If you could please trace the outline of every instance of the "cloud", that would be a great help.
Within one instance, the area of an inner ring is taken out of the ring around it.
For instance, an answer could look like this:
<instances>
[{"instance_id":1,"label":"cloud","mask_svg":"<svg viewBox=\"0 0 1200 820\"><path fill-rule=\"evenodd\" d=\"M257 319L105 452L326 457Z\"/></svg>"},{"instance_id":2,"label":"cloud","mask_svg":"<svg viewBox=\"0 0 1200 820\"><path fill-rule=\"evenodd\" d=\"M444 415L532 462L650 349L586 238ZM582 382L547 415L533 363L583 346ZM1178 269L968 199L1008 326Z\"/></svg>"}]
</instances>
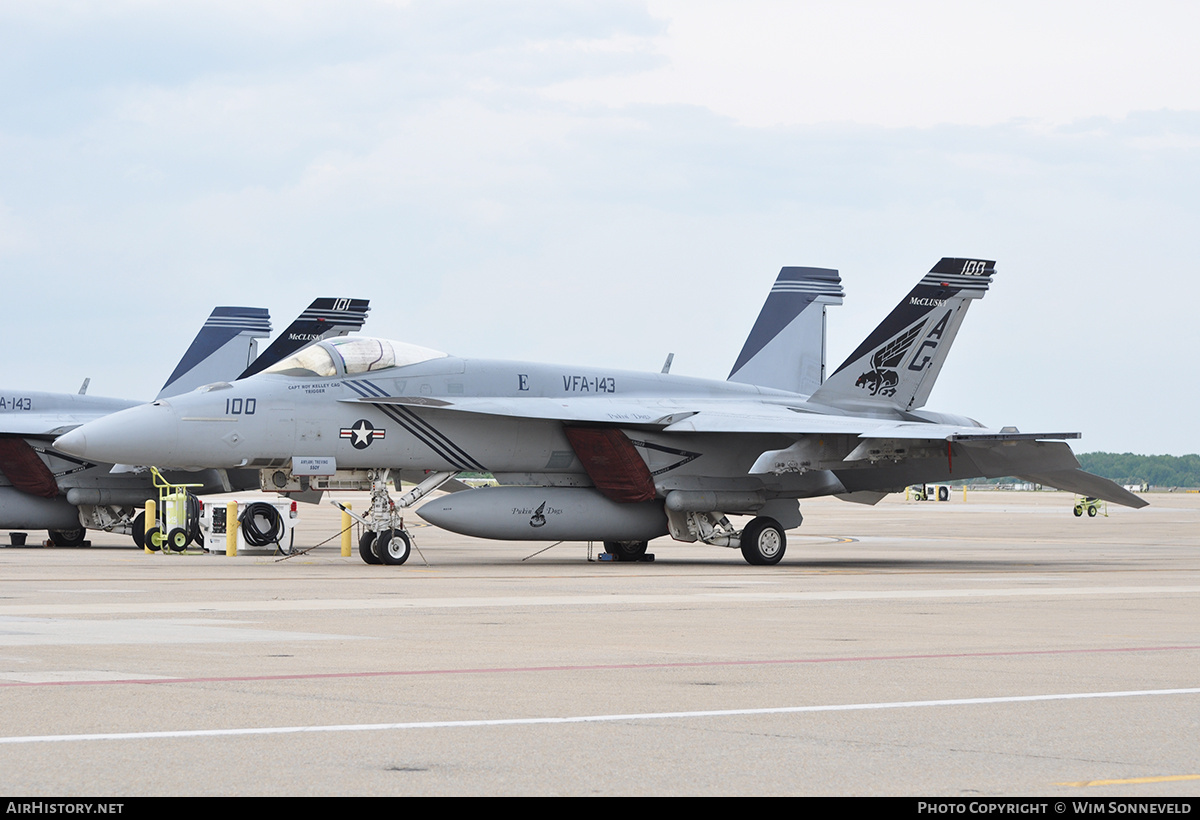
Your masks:
<instances>
[{"instance_id":1,"label":"cloud","mask_svg":"<svg viewBox=\"0 0 1200 820\"><path fill-rule=\"evenodd\" d=\"M318 294L371 297L370 331L456 352L654 371L673 350L676 372L724 378L779 266L840 267L849 297L830 314L829 355L835 365L941 255L997 258L997 283L965 324L931 405L1026 429L1085 429L1085 449L1198 452L1200 441L1167 418L1198 398L1172 355L1196 346L1194 254L1200 105L1112 114L1087 103L1066 120L958 117L898 123L888 114L937 90L897 81L883 84L894 100L857 124L827 111L824 120L739 114L719 83L703 94L705 78L723 71L749 89L743 103L761 113L793 103L764 67L783 59L798 18L765 3L734 23L723 52L702 70L690 29L714 30L716 6L468 2L244 5L206 3L6 6L0 14L0 79L16 104L0 107L0 258L10 303L24 306L9 330L40 345L6 371L6 381L31 388L71 390L88 374L97 393L152 396L214 303L269 305L279 328ZM948 28L911 33L912 73L925 70L929 42L970 28L958 12ZM1014 44L978 32L971 50L953 42L938 59L970 52L1000 72L995 56ZM850 55L865 58L892 18L885 13L860 42L834 37ZM853 99L861 80L821 79ZM884 68L903 56L890 45L877 56ZM673 93L660 95L664 75L681 80ZM1146 417L1130 426L1128 402ZM797 72L810 57L792 50ZM767 38L756 56L753 31Z\"/></svg>"},{"instance_id":2,"label":"cloud","mask_svg":"<svg viewBox=\"0 0 1200 820\"><path fill-rule=\"evenodd\" d=\"M832 122L927 127L943 123L989 125L1026 117L1059 125L1092 115L1120 118L1133 110L1200 106L1200 91L1191 80L1200 66L1190 40L1200 21L1200 10L1194 4L1167 0L1134 5L1073 0L1021 1L990 5L928 0L900 3L872 0L832 3L753 0L735 5L708 0L652 0L651 11L669 20L669 33L654 39L654 51L667 59L655 70L636 75L564 79L552 92L563 99L621 104L697 104L751 127Z\"/></svg>"}]
</instances>

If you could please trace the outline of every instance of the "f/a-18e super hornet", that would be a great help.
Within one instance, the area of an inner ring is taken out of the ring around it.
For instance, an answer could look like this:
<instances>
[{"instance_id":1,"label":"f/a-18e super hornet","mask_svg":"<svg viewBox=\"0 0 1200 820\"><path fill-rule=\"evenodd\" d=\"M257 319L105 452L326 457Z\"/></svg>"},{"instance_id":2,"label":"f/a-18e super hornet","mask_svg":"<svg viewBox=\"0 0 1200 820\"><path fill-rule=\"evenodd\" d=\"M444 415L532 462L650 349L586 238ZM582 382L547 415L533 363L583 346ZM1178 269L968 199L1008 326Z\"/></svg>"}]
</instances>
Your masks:
<instances>
[{"instance_id":1,"label":"f/a-18e super hornet","mask_svg":"<svg viewBox=\"0 0 1200 820\"><path fill-rule=\"evenodd\" d=\"M84 457L160 466L282 469L317 465L317 471L373 470L373 510L360 551L367 562L403 563L410 549L386 491L386 471L426 471L428 477L399 501L403 507L461 471L490 471L502 486L457 492L430 500L417 513L437 526L468 535L500 539L603 541L611 554L635 560L658 535L739 549L750 564L776 564L785 554L786 531L800 525L799 499L827 495L870 504L910 484L979 477L1013 476L1135 507L1146 503L1108 480L1083 472L1064 440L1078 433L1029 434L923 408L971 302L986 295L994 274L993 261L947 257L940 261L829 378L806 395L795 380L785 385L706 380L675 375L463 358L395 341L354 336L320 342L248 379L210 386L94 421L58 439L54 447ZM796 332L790 317L804 322L804 308L772 319L747 342L750 356L778 357L775 335ZM729 515L754 516L740 531ZM741 362L732 376L762 372ZM819 290L820 279L803 286Z\"/></svg>"},{"instance_id":2,"label":"f/a-18e super hornet","mask_svg":"<svg viewBox=\"0 0 1200 820\"><path fill-rule=\"evenodd\" d=\"M55 544L66 547L84 542L86 528L129 533L137 544L144 530L137 510L156 494L148 472L118 468L114 464L76 458L51 449L52 439L79 425L144 402L85 395L86 387L76 394L0 389L0 527L10 529L46 529ZM257 358L257 340L271 335L270 317L266 308L216 307L157 396L162 400L216 380L254 372L291 355L315 340L361 330L369 308L366 300L321 298L316 300ZM258 471L205 470L192 475L169 474L173 481L200 485L204 493L258 487Z\"/></svg>"}]
</instances>

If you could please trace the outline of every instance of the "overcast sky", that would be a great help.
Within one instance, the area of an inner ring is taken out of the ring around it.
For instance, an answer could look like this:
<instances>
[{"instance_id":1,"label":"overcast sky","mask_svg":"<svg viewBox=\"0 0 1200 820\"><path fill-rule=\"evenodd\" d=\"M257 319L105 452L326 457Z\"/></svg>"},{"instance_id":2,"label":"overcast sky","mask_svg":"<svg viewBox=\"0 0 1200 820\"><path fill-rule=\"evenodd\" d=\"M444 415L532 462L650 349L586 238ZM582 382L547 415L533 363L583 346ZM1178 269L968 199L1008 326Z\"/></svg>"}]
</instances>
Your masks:
<instances>
[{"instance_id":1,"label":"overcast sky","mask_svg":"<svg viewBox=\"0 0 1200 820\"><path fill-rule=\"evenodd\" d=\"M72 391L88 376L93 394L153 398L214 304L267 306L279 331L316 295L371 298L367 331L467 356L529 359L657 371L669 351L677 373L724 379L781 265L839 268L848 297L829 317L829 363L835 367L942 255L997 259L995 284L966 320L928 407L1033 432L1082 431L1076 451L1199 452L1197 218L1200 213L1200 5L1193 2L904 2L304 2L0 2L0 258L8 348L2 388Z\"/></svg>"}]
</instances>

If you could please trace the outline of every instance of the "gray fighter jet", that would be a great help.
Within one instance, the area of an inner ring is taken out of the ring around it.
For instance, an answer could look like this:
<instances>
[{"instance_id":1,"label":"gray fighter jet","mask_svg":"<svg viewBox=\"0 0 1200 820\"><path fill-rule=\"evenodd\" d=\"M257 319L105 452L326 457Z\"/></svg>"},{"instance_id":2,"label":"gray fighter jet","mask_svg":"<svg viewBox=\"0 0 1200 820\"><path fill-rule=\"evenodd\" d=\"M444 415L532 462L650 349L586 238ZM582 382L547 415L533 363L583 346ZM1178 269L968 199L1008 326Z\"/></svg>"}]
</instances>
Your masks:
<instances>
[{"instance_id":1,"label":"gray fighter jet","mask_svg":"<svg viewBox=\"0 0 1200 820\"><path fill-rule=\"evenodd\" d=\"M802 523L798 499L826 495L869 504L910 484L963 478L1017 476L1136 508L1147 503L1104 478L1085 473L1064 441L1078 433L1024 434L1012 428L986 428L971 419L922 409L970 304L986 294L995 271L991 260L943 258L832 375L807 395L790 379L784 386L698 379L675 375L463 358L399 342L357 336L319 342L252 377L118 412L58 438L54 447L77 456L183 468L240 468L366 471L374 497L360 551L367 562L404 563L411 544L385 486L390 470L424 479L398 501L402 509L462 471L491 472L502 486L453 493L426 503L418 513L434 525L472 536L501 539L601 541L619 559L637 559L650 539L669 533L676 540L739 548L749 564L776 564L784 555L787 531ZM749 359L779 357L773 340L806 312L803 308L765 322L763 333L748 340ZM775 381L740 359L731 376L754 373L753 381ZM753 516L739 531L729 515Z\"/></svg>"},{"instance_id":2,"label":"gray fighter jet","mask_svg":"<svg viewBox=\"0 0 1200 820\"><path fill-rule=\"evenodd\" d=\"M51 449L52 439L79 425L144 402L85 395L0 389L0 529L46 529L55 545L72 546L84 542L86 528L129 533L139 545L143 530L138 509L155 494L148 473L75 457ZM361 330L368 308L367 300L317 298L261 356L256 356L257 340L271 335L270 319L266 308L218 307L214 309L158 395L159 399L174 396L220 378L231 378L282 360L314 340ZM217 492L258 486L258 471L206 470L196 474L168 474L172 481L201 484L204 492Z\"/></svg>"}]
</instances>

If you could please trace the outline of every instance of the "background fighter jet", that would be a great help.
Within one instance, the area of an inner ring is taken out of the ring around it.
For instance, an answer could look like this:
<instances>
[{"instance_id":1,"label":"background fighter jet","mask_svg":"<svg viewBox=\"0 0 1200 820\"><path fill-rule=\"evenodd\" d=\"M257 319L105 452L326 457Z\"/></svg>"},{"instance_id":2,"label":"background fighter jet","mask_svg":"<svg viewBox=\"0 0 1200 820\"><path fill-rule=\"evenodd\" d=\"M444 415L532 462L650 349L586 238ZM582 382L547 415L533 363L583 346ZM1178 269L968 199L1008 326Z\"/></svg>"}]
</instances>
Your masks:
<instances>
[{"instance_id":1,"label":"background fighter jet","mask_svg":"<svg viewBox=\"0 0 1200 820\"><path fill-rule=\"evenodd\" d=\"M795 391L803 385L810 391L820 384L825 372L825 312L828 305L841 303L844 294L837 271L818 268L784 267L780 272L729 376L730 381L750 382L757 381ZM339 430L339 437L358 449L364 449L386 433L363 420L359 424ZM263 469L263 488L293 491L309 487L307 475L296 480L289 470ZM422 470L397 471L393 474L430 486L430 481L449 491L467 490L468 486L452 480L449 474L437 473L430 480ZM273 346L242 375L250 375L284 355ZM309 421L300 421L297 446L305 448L305 439L319 439L321 434ZM256 416L258 409L257 402L241 403L241 399L231 402L230 409L233 415ZM377 562L372 534L362 554L368 561ZM386 496L386 483L375 479L364 487ZM372 532L390 532L392 526L376 521ZM166 397L168 388L175 388L175 374L158 398ZM346 486L346 479L341 479L338 486ZM286 333L280 340L295 335ZM135 540L141 528L135 528Z\"/></svg>"},{"instance_id":2,"label":"background fighter jet","mask_svg":"<svg viewBox=\"0 0 1200 820\"><path fill-rule=\"evenodd\" d=\"M968 418L922 410L971 301L985 296L995 270L991 261L947 258L938 263L831 377L808 396L792 390L671 375L462 358L389 340L350 337L313 344L253 377L116 413L60 437L55 447L82 457L175 467L280 467L292 459L324 459L327 466L372 470L373 526L359 546L364 559L402 564L410 543L392 514L385 482L389 470L426 470L430 476L399 501L404 507L460 471L490 471L503 487L457 492L423 505L418 514L438 526L482 538L603 541L614 556L636 559L658 535L737 548L751 564L775 564L785 554L786 531L801 524L798 499L828 494L869 504L913 482L1016 475L1137 508L1146 503L1107 480L1083 472L1063 439L1079 434L1022 434L1011 428L989 429ZM728 520L730 514L754 516L740 532Z\"/></svg>"},{"instance_id":3,"label":"background fighter jet","mask_svg":"<svg viewBox=\"0 0 1200 820\"><path fill-rule=\"evenodd\" d=\"M114 470L114 464L78 459L53 450L49 443L57 436L82 424L143 402L90 396L0 389L0 527L12 529L47 529L55 544L63 546L82 544L86 528L129 533L138 544L143 530L135 517L147 499L156 495L147 472ZM160 398L178 395L220 378L229 379L252 368L278 362L315 339L341 335L361 329L369 308L366 300L317 298L261 356L256 357L257 339L269 337L271 328L266 308L216 307L159 393ZM171 477L173 481L203 484L202 491L215 492L258 486L258 472L206 470L202 473Z\"/></svg>"}]
</instances>

